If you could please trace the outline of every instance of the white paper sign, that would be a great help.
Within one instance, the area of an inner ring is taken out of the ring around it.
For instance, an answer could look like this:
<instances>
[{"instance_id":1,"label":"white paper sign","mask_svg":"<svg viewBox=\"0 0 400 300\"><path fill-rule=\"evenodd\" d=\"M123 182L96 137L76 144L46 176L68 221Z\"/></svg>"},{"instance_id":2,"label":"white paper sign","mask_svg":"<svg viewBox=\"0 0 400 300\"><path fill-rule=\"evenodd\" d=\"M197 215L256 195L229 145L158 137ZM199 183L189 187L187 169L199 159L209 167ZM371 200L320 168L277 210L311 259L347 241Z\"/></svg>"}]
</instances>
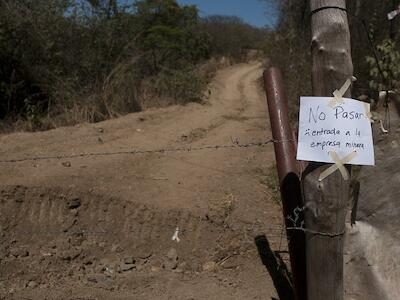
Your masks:
<instances>
[{"instance_id":1,"label":"white paper sign","mask_svg":"<svg viewBox=\"0 0 400 300\"><path fill-rule=\"evenodd\" d=\"M328 152L335 151L341 159L353 151L357 152L356 158L347 163L357 165L375 165L371 123L368 117L368 113L370 108L369 104L359 101L353 99L343 98L344 102L338 104L332 108L328 105L332 97L301 97L300 102L299 132L298 143L297 159L301 160L332 163L334 162Z\"/></svg>"}]
</instances>

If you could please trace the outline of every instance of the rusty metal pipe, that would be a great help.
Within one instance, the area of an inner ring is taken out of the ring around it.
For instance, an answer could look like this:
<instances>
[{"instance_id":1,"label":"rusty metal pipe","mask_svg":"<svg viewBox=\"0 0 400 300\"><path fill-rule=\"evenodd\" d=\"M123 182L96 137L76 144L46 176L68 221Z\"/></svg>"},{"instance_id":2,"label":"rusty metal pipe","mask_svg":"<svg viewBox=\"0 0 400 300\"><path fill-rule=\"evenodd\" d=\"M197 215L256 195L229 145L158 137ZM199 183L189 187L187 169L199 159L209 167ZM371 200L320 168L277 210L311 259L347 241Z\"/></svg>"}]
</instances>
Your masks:
<instances>
[{"instance_id":1,"label":"rusty metal pipe","mask_svg":"<svg viewBox=\"0 0 400 300\"><path fill-rule=\"evenodd\" d=\"M296 226L300 226L300 223L296 224L289 220L290 215L293 219L295 208L303 208L298 166L296 159L296 144L294 140L289 120L287 99L284 92L282 75L279 69L275 68L270 68L264 72L264 80L268 104L269 114L273 139L275 140L274 147L278 172L284 217L286 228L291 228ZM296 300L307 300L306 269L305 240L305 233L299 230L287 230L288 244L293 278L294 292Z\"/></svg>"},{"instance_id":2,"label":"rusty metal pipe","mask_svg":"<svg viewBox=\"0 0 400 300\"><path fill-rule=\"evenodd\" d=\"M269 114L273 139L282 142L275 143L275 152L280 182L281 184L287 173L298 173L297 163L295 157L294 149L297 149L293 137L293 132L290 125L289 118L287 101L283 86L282 74L278 68L270 68L264 72L264 79L267 97Z\"/></svg>"}]
</instances>

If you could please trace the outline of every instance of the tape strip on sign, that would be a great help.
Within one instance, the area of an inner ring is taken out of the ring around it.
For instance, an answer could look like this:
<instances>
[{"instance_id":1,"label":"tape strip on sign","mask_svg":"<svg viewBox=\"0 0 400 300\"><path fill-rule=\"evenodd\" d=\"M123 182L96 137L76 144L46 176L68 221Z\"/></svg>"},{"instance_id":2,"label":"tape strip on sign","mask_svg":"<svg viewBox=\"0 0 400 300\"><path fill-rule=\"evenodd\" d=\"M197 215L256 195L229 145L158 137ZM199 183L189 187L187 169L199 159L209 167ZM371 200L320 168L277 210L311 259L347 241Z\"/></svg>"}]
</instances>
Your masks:
<instances>
[{"instance_id":1,"label":"tape strip on sign","mask_svg":"<svg viewBox=\"0 0 400 300\"><path fill-rule=\"evenodd\" d=\"M364 105L366 117L367 118L369 119L371 123L374 123L373 116L370 110L370 105L369 107L368 103L364 102Z\"/></svg>"},{"instance_id":2,"label":"tape strip on sign","mask_svg":"<svg viewBox=\"0 0 400 300\"><path fill-rule=\"evenodd\" d=\"M332 98L328 105L329 106L332 108L341 103L344 102L343 97L343 96L350 87L351 85L351 81L352 80L348 79L347 80L339 90L336 90L333 92L334 98Z\"/></svg>"},{"instance_id":3,"label":"tape strip on sign","mask_svg":"<svg viewBox=\"0 0 400 300\"><path fill-rule=\"evenodd\" d=\"M349 178L349 174L347 170L344 165L352 160L357 156L357 152L353 151L349 154L343 158L341 160L335 151L328 152L335 164L330 167L320 174L319 180L320 182L322 181L333 173L338 169L341 173L343 178L346 182Z\"/></svg>"}]
</instances>

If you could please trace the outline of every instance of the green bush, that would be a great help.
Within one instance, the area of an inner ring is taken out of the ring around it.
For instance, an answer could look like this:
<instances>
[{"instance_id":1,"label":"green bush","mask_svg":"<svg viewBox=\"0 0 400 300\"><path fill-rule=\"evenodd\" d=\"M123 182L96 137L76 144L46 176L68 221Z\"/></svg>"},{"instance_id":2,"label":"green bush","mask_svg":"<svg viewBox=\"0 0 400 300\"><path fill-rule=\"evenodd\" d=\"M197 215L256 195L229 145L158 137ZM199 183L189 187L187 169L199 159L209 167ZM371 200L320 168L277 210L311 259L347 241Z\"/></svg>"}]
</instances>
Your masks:
<instances>
[{"instance_id":1,"label":"green bush","mask_svg":"<svg viewBox=\"0 0 400 300\"><path fill-rule=\"evenodd\" d=\"M381 91L391 89L400 89L400 52L394 41L390 39L387 39L377 46L377 49L379 57L378 62L376 61L375 57L371 56L367 56L366 60L369 66L369 74L371 78L369 82L370 88L376 91Z\"/></svg>"}]
</instances>

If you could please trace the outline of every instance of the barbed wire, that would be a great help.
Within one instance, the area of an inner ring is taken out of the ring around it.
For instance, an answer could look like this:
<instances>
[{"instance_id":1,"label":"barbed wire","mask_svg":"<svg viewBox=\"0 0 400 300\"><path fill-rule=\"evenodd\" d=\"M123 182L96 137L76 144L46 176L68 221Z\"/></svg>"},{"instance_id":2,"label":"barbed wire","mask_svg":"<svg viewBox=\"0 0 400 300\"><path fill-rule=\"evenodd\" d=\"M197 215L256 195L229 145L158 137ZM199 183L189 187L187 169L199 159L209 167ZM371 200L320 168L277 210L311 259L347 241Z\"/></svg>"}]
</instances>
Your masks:
<instances>
[{"instance_id":1,"label":"barbed wire","mask_svg":"<svg viewBox=\"0 0 400 300\"><path fill-rule=\"evenodd\" d=\"M332 237L337 237L345 235L345 231L340 232L336 233L322 232L309 229L307 229L303 227L287 227L286 230L296 230L301 231L305 233L308 233L313 235L317 235L329 237L334 238Z\"/></svg>"},{"instance_id":2,"label":"barbed wire","mask_svg":"<svg viewBox=\"0 0 400 300\"><path fill-rule=\"evenodd\" d=\"M0 160L0 163L15 163L28 161L49 160L55 159L59 160L64 159L69 159L91 157L93 157L123 155L156 154L157 153L161 154L165 153L188 152L208 150L233 149L239 149L259 147L263 147L269 144L278 143L288 142L292 142L295 140L277 140L271 139L264 141L255 142L247 143L239 143L238 139L232 139L232 144L218 145L192 146L191 145L187 146L172 148L162 148L151 150L130 149L130 150L110 152L95 152L89 153L67 154L53 155L39 156L18 158L12 159Z\"/></svg>"},{"instance_id":3,"label":"barbed wire","mask_svg":"<svg viewBox=\"0 0 400 300\"><path fill-rule=\"evenodd\" d=\"M308 209L309 209L306 204L305 206L301 207L296 207L293 211L293 215L289 215L285 218L292 222L292 226L286 226L286 230L287 232L292 231L302 231L302 232L314 235L318 235L332 238L341 236L345 235L345 231L339 232L326 232L318 231L307 228L306 229L305 223L304 216L300 215L302 214Z\"/></svg>"}]
</instances>

